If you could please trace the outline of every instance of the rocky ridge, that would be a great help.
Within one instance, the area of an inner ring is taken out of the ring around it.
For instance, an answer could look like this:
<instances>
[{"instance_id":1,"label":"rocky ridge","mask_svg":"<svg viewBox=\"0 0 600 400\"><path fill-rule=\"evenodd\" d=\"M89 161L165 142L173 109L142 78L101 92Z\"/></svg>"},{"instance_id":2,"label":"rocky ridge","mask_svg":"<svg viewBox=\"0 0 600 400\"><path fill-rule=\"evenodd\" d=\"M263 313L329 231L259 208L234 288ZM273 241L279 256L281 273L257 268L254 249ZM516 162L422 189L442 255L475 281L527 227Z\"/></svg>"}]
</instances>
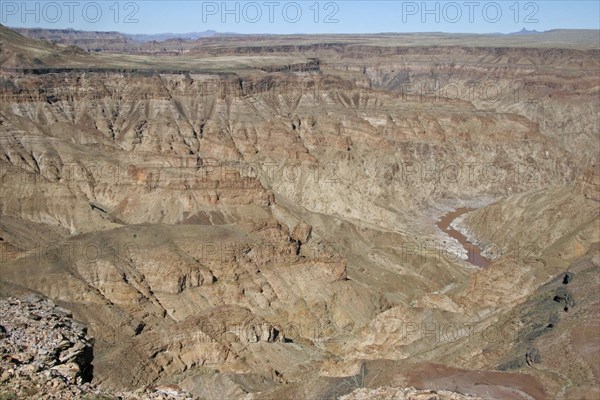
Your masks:
<instances>
[{"instance_id":1,"label":"rocky ridge","mask_svg":"<svg viewBox=\"0 0 600 400\"><path fill-rule=\"evenodd\" d=\"M178 400L193 399L175 385L155 386L122 393L106 393L90 383L93 376L93 351L94 339L87 334L87 328L84 324L73 319L70 311L57 305L51 300L35 294L29 294L20 299L12 297L0 298L0 394L3 399L18 399L22 398L35 399L112 399L135 400L149 399L164 400L169 399Z\"/></svg>"}]
</instances>

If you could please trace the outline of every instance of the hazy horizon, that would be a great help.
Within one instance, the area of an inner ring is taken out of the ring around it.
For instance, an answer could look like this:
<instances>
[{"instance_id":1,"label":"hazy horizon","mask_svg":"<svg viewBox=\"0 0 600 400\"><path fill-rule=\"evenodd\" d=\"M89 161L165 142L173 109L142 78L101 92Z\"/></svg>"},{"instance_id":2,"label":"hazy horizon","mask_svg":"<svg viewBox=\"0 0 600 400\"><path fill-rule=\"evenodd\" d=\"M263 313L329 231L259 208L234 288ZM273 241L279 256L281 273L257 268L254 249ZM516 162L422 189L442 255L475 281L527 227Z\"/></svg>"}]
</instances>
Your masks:
<instances>
[{"instance_id":1,"label":"hazy horizon","mask_svg":"<svg viewBox=\"0 0 600 400\"><path fill-rule=\"evenodd\" d=\"M525 34L540 34L558 31L596 31L600 32L600 28L555 28L547 30L539 30L523 28L522 30L510 32L483 32L479 33L469 32L427 31L413 31L409 32L397 31L388 31L361 33L351 32L323 33L306 33L302 32L284 33L272 33L266 32L248 33L228 31L228 32L209 29L202 31L188 31L184 32L160 31L144 33L131 33L123 31L113 30L89 30L70 28L60 28L32 26L5 26L11 30L26 29L38 29L62 31L116 33L133 36L157 36L170 35L179 36L205 34L209 32L220 35L224 35L275 36L306 35L328 35L332 36L339 35L384 35L425 34L462 35L506 35L519 34L526 30Z\"/></svg>"},{"instance_id":2,"label":"hazy horizon","mask_svg":"<svg viewBox=\"0 0 600 400\"><path fill-rule=\"evenodd\" d=\"M148 0L144 1L101 2L5 1L0 7L0 23L11 28L71 29L87 31L118 32L128 34L187 34L213 30L220 33L255 34L356 34L399 33L433 33L502 34L513 33L526 29L540 32L559 29L600 29L600 4L596 1L481 1L465 2L443 1L380 1L368 2L363 0L325 1L220 1L183 1L165 2Z\"/></svg>"}]
</instances>

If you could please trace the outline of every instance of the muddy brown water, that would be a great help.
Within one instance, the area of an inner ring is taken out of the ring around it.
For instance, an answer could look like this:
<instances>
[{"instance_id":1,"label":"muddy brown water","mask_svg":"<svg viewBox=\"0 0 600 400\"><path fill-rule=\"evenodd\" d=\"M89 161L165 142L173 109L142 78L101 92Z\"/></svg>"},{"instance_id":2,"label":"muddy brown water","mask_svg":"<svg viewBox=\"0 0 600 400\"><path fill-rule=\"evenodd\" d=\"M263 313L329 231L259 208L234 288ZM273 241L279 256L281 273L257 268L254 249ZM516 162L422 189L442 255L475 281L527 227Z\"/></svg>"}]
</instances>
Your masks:
<instances>
[{"instance_id":1,"label":"muddy brown water","mask_svg":"<svg viewBox=\"0 0 600 400\"><path fill-rule=\"evenodd\" d=\"M461 233L449 225L455 220L455 219L462 215L475 210L474 208L465 208L467 207L457 209L444 215L436 224L441 230L459 242L467 251L468 257L467 261L472 264L479 267L487 267L491 262L491 260L481 254L481 249L476 245L472 243Z\"/></svg>"}]
</instances>

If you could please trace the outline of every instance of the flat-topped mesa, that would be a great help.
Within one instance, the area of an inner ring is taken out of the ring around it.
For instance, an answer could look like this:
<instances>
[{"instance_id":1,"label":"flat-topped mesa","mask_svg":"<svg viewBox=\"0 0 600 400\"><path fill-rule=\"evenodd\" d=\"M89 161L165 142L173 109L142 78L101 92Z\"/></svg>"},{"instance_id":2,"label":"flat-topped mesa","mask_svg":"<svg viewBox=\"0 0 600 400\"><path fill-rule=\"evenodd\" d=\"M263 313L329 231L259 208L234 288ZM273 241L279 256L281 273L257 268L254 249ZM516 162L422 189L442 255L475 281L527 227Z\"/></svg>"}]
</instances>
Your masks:
<instances>
[{"instance_id":1,"label":"flat-topped mesa","mask_svg":"<svg viewBox=\"0 0 600 400\"><path fill-rule=\"evenodd\" d=\"M320 71L320 61L317 57L307 62L303 63L290 64L282 66L262 67L261 70L271 73L274 72L316 72Z\"/></svg>"},{"instance_id":2,"label":"flat-topped mesa","mask_svg":"<svg viewBox=\"0 0 600 400\"><path fill-rule=\"evenodd\" d=\"M259 100L273 94L287 94L302 91L322 91L326 93L334 87L338 89L351 89L353 85L330 76L325 77L315 74L305 77L284 74L285 72L316 71L309 63L305 70L303 66L273 66L270 74L258 76L250 75L244 76L231 73L220 73L200 74L187 70L148 70L93 68L89 69L53 68L2 68L3 76L0 86L3 103L21 103L40 102L52 104L62 101L113 99L122 99L132 103L145 100L171 100L173 96L182 96L206 99L213 97L217 99L233 98L238 99L253 98Z\"/></svg>"}]
</instances>

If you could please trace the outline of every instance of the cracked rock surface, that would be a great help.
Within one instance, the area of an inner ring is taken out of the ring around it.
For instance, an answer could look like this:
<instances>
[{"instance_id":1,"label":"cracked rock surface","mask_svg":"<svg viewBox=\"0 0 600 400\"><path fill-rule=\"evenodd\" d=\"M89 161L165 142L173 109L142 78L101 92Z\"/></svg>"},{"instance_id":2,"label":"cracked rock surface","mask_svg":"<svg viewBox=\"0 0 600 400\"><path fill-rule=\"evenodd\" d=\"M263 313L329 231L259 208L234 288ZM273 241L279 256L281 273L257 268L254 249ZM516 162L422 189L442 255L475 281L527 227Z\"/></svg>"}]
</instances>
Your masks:
<instances>
[{"instance_id":1,"label":"cracked rock surface","mask_svg":"<svg viewBox=\"0 0 600 400\"><path fill-rule=\"evenodd\" d=\"M148 387L125 393L108 394L100 392L91 382L93 375L93 368L92 364L94 339L88 335L86 325L74 320L70 311L56 305L53 301L34 294L30 294L20 299L14 297L0 298L0 394L2 399L32 398L39 399L119 399L192 399L174 385Z\"/></svg>"}]
</instances>

